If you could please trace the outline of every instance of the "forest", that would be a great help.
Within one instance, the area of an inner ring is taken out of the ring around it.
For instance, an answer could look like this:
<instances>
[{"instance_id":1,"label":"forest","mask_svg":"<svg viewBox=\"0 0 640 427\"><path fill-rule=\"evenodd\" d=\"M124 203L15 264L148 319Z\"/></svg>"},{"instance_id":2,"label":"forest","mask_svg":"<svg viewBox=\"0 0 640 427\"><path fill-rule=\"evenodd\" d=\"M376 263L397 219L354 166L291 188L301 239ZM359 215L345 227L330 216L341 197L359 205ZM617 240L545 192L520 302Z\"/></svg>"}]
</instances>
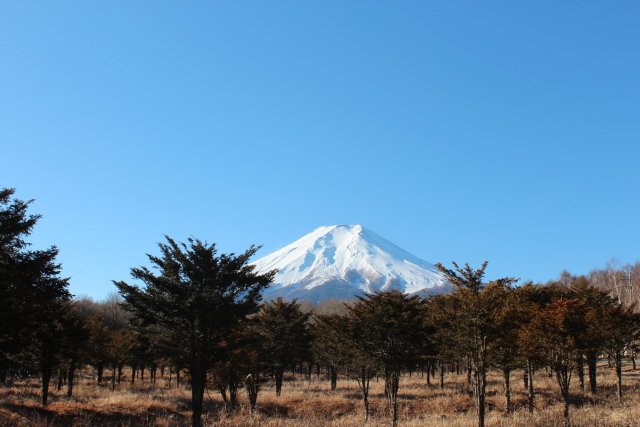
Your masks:
<instances>
[{"instance_id":1,"label":"forest","mask_svg":"<svg viewBox=\"0 0 640 427\"><path fill-rule=\"evenodd\" d=\"M451 293L424 297L393 291L375 293L347 301L329 301L316 305L303 301L261 300L274 275L256 273L250 262L258 248L254 246L239 254L220 252L215 244L193 238L181 242L168 237L148 254L149 265L131 268L131 280L114 280L116 292L103 301L72 297L68 279L62 277L57 248L32 249L28 240L41 216L29 212L31 202L16 198L13 188L0 190L0 426L25 425L292 425L531 425L637 425L639 395L636 356L640 342L640 316L636 307L640 293L640 264L621 266L613 264L578 277L565 272L547 283L520 283L516 277L485 278L486 262L476 268L465 264L436 264L453 287ZM128 400L139 406L138 410L126 406Z\"/></svg>"}]
</instances>

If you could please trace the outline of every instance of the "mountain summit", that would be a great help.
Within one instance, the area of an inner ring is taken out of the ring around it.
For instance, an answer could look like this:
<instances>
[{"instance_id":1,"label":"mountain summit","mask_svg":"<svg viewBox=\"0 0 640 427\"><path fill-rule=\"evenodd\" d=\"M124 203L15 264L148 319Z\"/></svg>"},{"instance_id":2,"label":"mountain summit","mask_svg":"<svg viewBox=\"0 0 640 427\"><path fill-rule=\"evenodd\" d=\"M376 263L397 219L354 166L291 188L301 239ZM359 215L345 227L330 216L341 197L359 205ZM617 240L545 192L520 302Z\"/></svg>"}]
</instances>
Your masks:
<instances>
[{"instance_id":1,"label":"mountain summit","mask_svg":"<svg viewBox=\"0 0 640 427\"><path fill-rule=\"evenodd\" d=\"M296 241L254 262L258 272L263 273L274 269L278 270L271 287L266 290L264 299L272 299L281 296L287 299L299 299L317 302L327 299L350 299L362 294L394 289L399 289L406 293L423 292L427 293L442 292L445 288L445 280L433 265L416 257L361 225L335 225L320 227Z\"/></svg>"}]
</instances>

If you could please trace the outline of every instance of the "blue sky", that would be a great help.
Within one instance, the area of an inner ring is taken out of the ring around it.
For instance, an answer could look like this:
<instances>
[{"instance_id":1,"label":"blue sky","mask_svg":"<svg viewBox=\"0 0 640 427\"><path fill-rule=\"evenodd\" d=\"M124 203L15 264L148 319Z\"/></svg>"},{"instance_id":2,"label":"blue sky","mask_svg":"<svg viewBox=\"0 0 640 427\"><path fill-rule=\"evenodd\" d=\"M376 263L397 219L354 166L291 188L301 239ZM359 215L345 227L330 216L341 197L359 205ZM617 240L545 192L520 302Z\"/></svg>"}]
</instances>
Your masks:
<instances>
[{"instance_id":1,"label":"blue sky","mask_svg":"<svg viewBox=\"0 0 640 427\"><path fill-rule=\"evenodd\" d=\"M541 282L557 276L562 269L583 274L616 256L622 263L638 260L640 159L640 2L319 1L137 2L42 2L4 1L0 6L0 186L16 187L19 198L34 199L33 212L44 214L31 239L37 248L56 243L73 293L101 298L115 290L110 280L129 279L129 268L143 264L165 233L182 241L191 235L218 244L221 252L241 251L253 243L263 244L263 256L321 225L360 223L427 261L491 262L487 276L512 275Z\"/></svg>"}]
</instances>

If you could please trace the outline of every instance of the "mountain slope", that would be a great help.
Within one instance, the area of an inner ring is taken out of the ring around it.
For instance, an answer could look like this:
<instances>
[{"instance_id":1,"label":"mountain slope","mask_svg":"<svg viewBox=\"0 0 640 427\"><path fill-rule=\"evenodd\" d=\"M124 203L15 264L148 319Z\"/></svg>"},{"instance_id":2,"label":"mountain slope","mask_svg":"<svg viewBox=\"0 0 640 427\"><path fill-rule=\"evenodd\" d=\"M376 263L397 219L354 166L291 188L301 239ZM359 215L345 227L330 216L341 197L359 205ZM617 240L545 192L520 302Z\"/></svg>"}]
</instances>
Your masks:
<instances>
[{"instance_id":1,"label":"mountain slope","mask_svg":"<svg viewBox=\"0 0 640 427\"><path fill-rule=\"evenodd\" d=\"M265 293L265 299L271 299L280 296L290 299L297 298L317 302L327 299L344 299L381 290L399 289L406 293L427 292L442 292L445 288L445 281L433 265L414 256L371 231L359 225L336 225L320 227L296 241L254 262L259 272L265 272L275 269L279 270L272 285Z\"/></svg>"}]
</instances>

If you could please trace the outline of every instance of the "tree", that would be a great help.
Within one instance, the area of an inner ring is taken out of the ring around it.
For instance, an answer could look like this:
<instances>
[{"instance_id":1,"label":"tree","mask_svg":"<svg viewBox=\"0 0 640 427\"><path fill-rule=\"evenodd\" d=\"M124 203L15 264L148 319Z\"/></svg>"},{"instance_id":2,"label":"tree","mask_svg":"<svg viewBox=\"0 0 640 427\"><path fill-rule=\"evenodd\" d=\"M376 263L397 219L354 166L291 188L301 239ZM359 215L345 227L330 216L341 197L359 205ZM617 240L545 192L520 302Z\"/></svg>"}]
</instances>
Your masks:
<instances>
[{"instance_id":1,"label":"tree","mask_svg":"<svg viewBox=\"0 0 640 427\"><path fill-rule=\"evenodd\" d=\"M550 303L532 320L531 327L532 334L535 338L539 346L544 352L544 356L548 365L555 374L564 404L564 418L566 426L570 424L569 412L570 398L570 386L572 371L575 367L576 357L580 350L577 344L577 339L580 335L584 326L580 313L581 308L579 302L573 299L561 298Z\"/></svg>"},{"instance_id":2,"label":"tree","mask_svg":"<svg viewBox=\"0 0 640 427\"><path fill-rule=\"evenodd\" d=\"M617 380L616 388L618 400L622 402L622 358L624 354L640 336L640 314L637 313L634 306L626 307L619 303L615 305L607 307L603 320L607 331L605 343L605 348L614 361Z\"/></svg>"},{"instance_id":3,"label":"tree","mask_svg":"<svg viewBox=\"0 0 640 427\"><path fill-rule=\"evenodd\" d=\"M73 393L76 369L86 362L88 358L88 348L89 332L85 320L78 311L75 303L69 305L66 313L62 320L62 336L61 365L66 373L67 385L67 396L71 397Z\"/></svg>"},{"instance_id":4,"label":"tree","mask_svg":"<svg viewBox=\"0 0 640 427\"><path fill-rule=\"evenodd\" d=\"M200 426L207 371L218 356L217 352L220 341L228 337L235 326L249 315L256 312L261 298L261 291L269 285L275 273L258 274L248 262L258 249L254 245L242 254L218 254L216 245L189 238L188 243L179 243L166 236L166 243L159 243L161 256L147 255L157 274L145 266L131 269L132 277L144 283L144 288L139 288L123 281L115 282L125 302L124 307L133 314L135 323L143 325L158 325L165 333L166 344L172 346L190 373L192 390L192 423L194 427Z\"/></svg>"},{"instance_id":5,"label":"tree","mask_svg":"<svg viewBox=\"0 0 640 427\"><path fill-rule=\"evenodd\" d=\"M495 340L491 343L491 347L489 350L492 354L491 364L500 370L503 376L503 385L505 401L504 412L506 416L512 412L511 402L511 394L510 379L511 371L518 367L518 353L517 342L519 328L521 327L523 319L521 315L521 309L516 298L515 292L511 288L499 286L494 289L495 297L502 302L494 309L496 315L492 316L495 321L494 326L496 333Z\"/></svg>"},{"instance_id":6,"label":"tree","mask_svg":"<svg viewBox=\"0 0 640 427\"><path fill-rule=\"evenodd\" d=\"M41 216L27 214L28 208L32 201L27 202L12 198L15 191L11 189L1 189L0 194L0 303L3 308L0 312L0 366L0 371L6 372L7 365L18 360L39 370L42 377L42 404L47 405L49 383L54 366L58 360L61 343L58 334L62 328L61 322L65 314L68 302L71 298L68 288L68 279L60 278L61 266L56 261L58 250L55 245L45 250L27 250L29 243L25 240ZM0 376L4 379L5 373Z\"/></svg>"},{"instance_id":7,"label":"tree","mask_svg":"<svg viewBox=\"0 0 640 427\"><path fill-rule=\"evenodd\" d=\"M484 427L485 422L486 390L486 376L490 361L490 351L492 343L496 340L500 332L495 325L500 312L499 308L502 302L501 298L505 287L510 287L517 279L509 277L498 279L487 285L483 281L484 273L488 262L483 263L480 269L473 269L467 264L462 268L453 262L454 269L448 269L439 263L435 265L455 287L452 296L464 310L460 310L456 318L456 329L460 337L461 352L469 357L473 374L472 381L478 417L478 427Z\"/></svg>"},{"instance_id":8,"label":"tree","mask_svg":"<svg viewBox=\"0 0 640 427\"><path fill-rule=\"evenodd\" d=\"M255 317L247 319L238 326L229 339L220 346L224 348L225 357L214 366L213 375L214 382L220 391L229 410L236 409L238 391L243 385L247 393L251 413L255 412L258 396L262 385L266 380L271 372L270 358L263 338L257 331ZM227 399L227 390L229 394Z\"/></svg>"},{"instance_id":9,"label":"tree","mask_svg":"<svg viewBox=\"0 0 640 427\"><path fill-rule=\"evenodd\" d=\"M579 350L577 357L577 367L581 388L584 389L583 368L583 354L586 358L588 369L590 390L594 395L597 391L597 362L599 355L603 353L608 333L606 326L605 316L609 309L614 305L615 301L607 292L592 286L585 276L574 277L569 275L568 288L565 293L567 298L574 299L578 302L580 310L573 314L581 317L582 328L576 332L576 344Z\"/></svg>"},{"instance_id":10,"label":"tree","mask_svg":"<svg viewBox=\"0 0 640 427\"><path fill-rule=\"evenodd\" d=\"M455 301L448 295L440 294L442 295L433 295L425 301L426 326L430 339L428 345L422 352L422 363L427 365L427 384L430 384L430 377L432 373L432 364L436 361L440 368L440 388L444 389L444 371L445 361L454 361L460 358L456 343L459 337L456 333L455 324L455 317L460 308L455 305Z\"/></svg>"},{"instance_id":11,"label":"tree","mask_svg":"<svg viewBox=\"0 0 640 427\"><path fill-rule=\"evenodd\" d=\"M338 371L340 367L347 364L349 356L345 344L343 335L346 324L345 316L335 314L331 315L320 315L316 316L312 325L313 334L312 351L314 359L319 363L323 364L329 370L331 390L336 390Z\"/></svg>"},{"instance_id":12,"label":"tree","mask_svg":"<svg viewBox=\"0 0 640 427\"><path fill-rule=\"evenodd\" d=\"M396 427L398 415L397 403L400 375L403 369L415 366L420 356L421 343L426 340L425 332L425 310L424 301L416 296L408 296L399 291L377 293L360 298L348 311L348 316L353 320L355 328L353 332L356 337L358 346L364 354L376 363L383 372L385 380L385 393L388 401L391 427Z\"/></svg>"},{"instance_id":13,"label":"tree","mask_svg":"<svg viewBox=\"0 0 640 427\"><path fill-rule=\"evenodd\" d=\"M295 301L288 302L279 298L263 305L256 317L255 327L257 332L263 339L266 352L269 356L269 361L271 365L275 381L276 395L280 396L283 382L284 370L308 358L308 349L312 338L308 328L310 313L303 313L300 304Z\"/></svg>"},{"instance_id":14,"label":"tree","mask_svg":"<svg viewBox=\"0 0 640 427\"><path fill-rule=\"evenodd\" d=\"M314 334L313 350L315 358L330 367L331 381L331 386L334 390L338 366L344 367L344 372L346 376L357 381L363 404L364 414L364 421L368 422L369 412L369 391L370 381L377 371L378 364L363 349L361 332L364 328L363 319L346 314L328 314L316 316L313 326ZM347 306L343 303L341 308L331 311L336 312L346 311Z\"/></svg>"},{"instance_id":15,"label":"tree","mask_svg":"<svg viewBox=\"0 0 640 427\"><path fill-rule=\"evenodd\" d=\"M533 413L535 393L534 386L534 373L536 369L546 364L545 353L539 344L537 335L538 331L534 327L533 320L541 316L541 311L551 302L560 295L561 291L557 286L553 285L544 286L528 283L515 289L514 294L518 307L518 315L520 319L520 324L517 334L517 344L518 356L523 361L526 382L525 387L528 393L528 408L530 413Z\"/></svg>"}]
</instances>

